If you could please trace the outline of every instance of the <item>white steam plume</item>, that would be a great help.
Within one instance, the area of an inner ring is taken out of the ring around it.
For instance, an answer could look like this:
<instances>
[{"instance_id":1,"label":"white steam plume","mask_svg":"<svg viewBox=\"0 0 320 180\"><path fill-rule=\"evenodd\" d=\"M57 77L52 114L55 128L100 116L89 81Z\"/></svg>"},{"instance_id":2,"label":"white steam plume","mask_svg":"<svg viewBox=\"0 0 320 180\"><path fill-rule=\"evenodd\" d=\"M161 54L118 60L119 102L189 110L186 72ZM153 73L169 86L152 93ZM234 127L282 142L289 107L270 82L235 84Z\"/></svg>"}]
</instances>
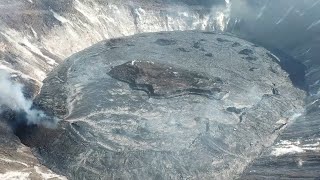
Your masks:
<instances>
[{"instance_id":1,"label":"white steam plume","mask_svg":"<svg viewBox=\"0 0 320 180\"><path fill-rule=\"evenodd\" d=\"M215 14L216 22L217 29L218 27L220 31L225 31L230 20L231 3L230 0L225 0L225 7L216 9L217 8L213 7L211 13L213 13Z\"/></svg>"},{"instance_id":2,"label":"white steam plume","mask_svg":"<svg viewBox=\"0 0 320 180\"><path fill-rule=\"evenodd\" d=\"M30 125L32 124L43 125L47 127L52 127L56 124L56 120L52 120L48 121L49 118L47 117L43 111L32 109L32 104L33 104L32 100L28 99L25 98L23 92L23 85L19 84L18 82L14 82L10 80L10 75L8 72L0 70L0 114L3 110L3 107L9 108L14 111L17 112L22 112L26 113L26 116L24 120L27 121L26 124Z\"/></svg>"}]
</instances>

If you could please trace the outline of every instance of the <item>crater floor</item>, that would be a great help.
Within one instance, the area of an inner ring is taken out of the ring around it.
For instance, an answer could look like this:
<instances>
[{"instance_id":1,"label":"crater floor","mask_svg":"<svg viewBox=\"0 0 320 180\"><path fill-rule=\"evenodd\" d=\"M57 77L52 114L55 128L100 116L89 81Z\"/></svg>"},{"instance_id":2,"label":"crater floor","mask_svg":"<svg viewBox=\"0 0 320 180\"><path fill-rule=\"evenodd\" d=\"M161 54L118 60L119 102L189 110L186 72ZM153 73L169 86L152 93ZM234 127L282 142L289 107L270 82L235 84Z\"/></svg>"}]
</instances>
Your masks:
<instances>
[{"instance_id":1,"label":"crater floor","mask_svg":"<svg viewBox=\"0 0 320 180\"><path fill-rule=\"evenodd\" d=\"M23 143L29 146L44 165L58 173L72 179L230 179L239 177L249 163L259 156L265 147L271 146L284 127L303 112L305 93L293 85L287 72L283 70L272 53L251 43L233 36L205 32L186 31L182 32L164 32L143 34L101 42L70 57L45 78L41 93L35 98L35 105L51 115L61 119L56 129L33 128L26 136L20 137Z\"/></svg>"}]
</instances>

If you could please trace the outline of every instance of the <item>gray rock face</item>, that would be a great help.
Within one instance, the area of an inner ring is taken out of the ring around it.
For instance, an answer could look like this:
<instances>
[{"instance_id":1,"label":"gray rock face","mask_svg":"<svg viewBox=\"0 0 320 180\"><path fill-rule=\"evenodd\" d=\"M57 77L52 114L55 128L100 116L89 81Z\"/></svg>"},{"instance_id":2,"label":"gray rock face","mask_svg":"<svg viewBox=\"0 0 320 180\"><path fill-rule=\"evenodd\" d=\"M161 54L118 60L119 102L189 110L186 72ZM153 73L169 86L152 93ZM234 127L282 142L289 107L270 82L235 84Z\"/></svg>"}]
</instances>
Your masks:
<instances>
[{"instance_id":1,"label":"gray rock face","mask_svg":"<svg viewBox=\"0 0 320 180\"><path fill-rule=\"evenodd\" d=\"M264 147L270 146L282 130L283 125L291 122L297 114L302 113L303 100L305 93L293 86L288 74L269 56L270 52L241 39L228 35L189 31L181 32L141 34L126 38L101 42L69 58L47 77L35 104L39 107L62 119L57 129L48 130L41 128L35 128L20 139L31 147L42 163L54 170L72 179L231 179L239 176L246 166L260 154ZM225 94L219 98L210 98L202 93L191 93L190 88L196 88L208 92L219 87ZM142 88L141 84L151 86L153 90ZM166 96L178 92L179 96ZM155 94L164 96L156 99ZM272 92L277 89L277 94Z\"/></svg>"}]
</instances>

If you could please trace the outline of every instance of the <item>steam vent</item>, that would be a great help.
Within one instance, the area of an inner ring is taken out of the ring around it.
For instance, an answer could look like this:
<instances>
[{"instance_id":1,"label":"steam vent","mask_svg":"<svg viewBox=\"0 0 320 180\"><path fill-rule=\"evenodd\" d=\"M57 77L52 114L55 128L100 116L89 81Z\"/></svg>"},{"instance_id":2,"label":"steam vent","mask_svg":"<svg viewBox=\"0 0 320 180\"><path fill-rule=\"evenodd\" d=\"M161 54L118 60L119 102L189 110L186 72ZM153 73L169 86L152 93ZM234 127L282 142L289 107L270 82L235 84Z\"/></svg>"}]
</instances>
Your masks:
<instances>
[{"instance_id":1,"label":"steam vent","mask_svg":"<svg viewBox=\"0 0 320 180\"><path fill-rule=\"evenodd\" d=\"M46 0L1 0L0 8L0 179L39 180L189 180L224 180L237 179L241 180L272 179L320 179L320 59L319 49L320 45L320 1L283 0L279 1L257 0L161 0L157 1L69 0L50 1Z\"/></svg>"}]
</instances>

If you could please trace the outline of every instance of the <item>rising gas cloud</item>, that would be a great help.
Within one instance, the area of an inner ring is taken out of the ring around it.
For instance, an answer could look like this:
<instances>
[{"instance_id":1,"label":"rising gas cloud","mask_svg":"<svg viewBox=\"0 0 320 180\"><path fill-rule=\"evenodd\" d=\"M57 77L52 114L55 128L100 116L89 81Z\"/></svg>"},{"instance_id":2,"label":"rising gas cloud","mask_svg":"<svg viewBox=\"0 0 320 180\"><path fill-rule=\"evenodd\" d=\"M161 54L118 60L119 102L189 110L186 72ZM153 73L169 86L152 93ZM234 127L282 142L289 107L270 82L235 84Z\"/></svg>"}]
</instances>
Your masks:
<instances>
[{"instance_id":1,"label":"rising gas cloud","mask_svg":"<svg viewBox=\"0 0 320 180\"><path fill-rule=\"evenodd\" d=\"M10 79L10 75L8 72L0 70L0 113L1 113L6 109L10 109L15 112L23 115L20 119L16 119L16 121L24 121L19 123L23 123L27 125L42 125L46 127L50 128L54 127L57 121L47 117L45 113L43 111L35 109L32 107L33 103L31 99L26 99L23 93L23 85Z\"/></svg>"}]
</instances>

